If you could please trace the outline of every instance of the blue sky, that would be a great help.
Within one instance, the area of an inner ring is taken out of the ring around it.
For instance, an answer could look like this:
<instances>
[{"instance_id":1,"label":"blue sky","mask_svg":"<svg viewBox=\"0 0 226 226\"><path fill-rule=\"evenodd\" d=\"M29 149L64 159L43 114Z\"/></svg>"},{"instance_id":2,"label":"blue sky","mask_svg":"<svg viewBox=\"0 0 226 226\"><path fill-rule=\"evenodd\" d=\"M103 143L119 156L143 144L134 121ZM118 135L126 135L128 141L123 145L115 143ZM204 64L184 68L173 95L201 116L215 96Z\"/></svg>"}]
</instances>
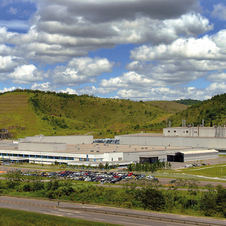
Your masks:
<instances>
[{"instance_id":1,"label":"blue sky","mask_svg":"<svg viewBox=\"0 0 226 226\"><path fill-rule=\"evenodd\" d=\"M73 94L87 94L101 97L129 99L137 101L187 99L187 98L203 100L208 99L217 94L225 93L226 87L226 1L220 0L121 0L0 0L0 92L10 91L17 88L36 89L46 91L67 92Z\"/></svg>"}]
</instances>

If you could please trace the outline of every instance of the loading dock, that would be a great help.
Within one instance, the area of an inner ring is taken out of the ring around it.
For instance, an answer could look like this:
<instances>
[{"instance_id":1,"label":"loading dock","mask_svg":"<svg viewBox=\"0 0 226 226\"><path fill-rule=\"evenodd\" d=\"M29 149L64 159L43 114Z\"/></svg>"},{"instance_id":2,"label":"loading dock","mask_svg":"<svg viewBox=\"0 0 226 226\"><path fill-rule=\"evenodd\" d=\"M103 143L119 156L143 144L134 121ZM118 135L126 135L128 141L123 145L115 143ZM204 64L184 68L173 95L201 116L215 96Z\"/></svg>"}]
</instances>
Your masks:
<instances>
[{"instance_id":1,"label":"loading dock","mask_svg":"<svg viewBox=\"0 0 226 226\"><path fill-rule=\"evenodd\" d=\"M154 156L156 157L145 156L147 157L139 157L139 162L142 163L146 162L149 163L153 163L158 162L158 157Z\"/></svg>"}]
</instances>

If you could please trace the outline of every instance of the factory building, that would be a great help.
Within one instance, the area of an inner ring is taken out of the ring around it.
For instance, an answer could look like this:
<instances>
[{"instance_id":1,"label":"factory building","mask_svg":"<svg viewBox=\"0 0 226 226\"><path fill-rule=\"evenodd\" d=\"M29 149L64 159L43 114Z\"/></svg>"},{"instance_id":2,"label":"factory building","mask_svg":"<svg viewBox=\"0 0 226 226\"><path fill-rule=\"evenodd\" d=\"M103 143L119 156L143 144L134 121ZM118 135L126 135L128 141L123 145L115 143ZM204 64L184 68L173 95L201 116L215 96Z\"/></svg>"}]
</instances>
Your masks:
<instances>
[{"instance_id":1,"label":"factory building","mask_svg":"<svg viewBox=\"0 0 226 226\"><path fill-rule=\"evenodd\" d=\"M226 128L224 127L216 127L218 126L212 127L193 127L187 126L189 127L182 127L164 128L163 131L163 136L166 137L170 136L171 137L210 137L214 138L215 137L226 138Z\"/></svg>"},{"instance_id":2,"label":"factory building","mask_svg":"<svg viewBox=\"0 0 226 226\"><path fill-rule=\"evenodd\" d=\"M198 136L200 137L192 136L165 136L162 134L140 133L136 133L138 134L132 134L116 136L115 138L119 140L121 145L146 145L150 146L151 145L163 146L170 147L168 146L179 147L184 147L191 148L193 147L198 148L215 149L221 151L225 151L226 149L226 138L222 137L204 137ZM174 131L178 128L171 128L173 132Z\"/></svg>"},{"instance_id":3,"label":"factory building","mask_svg":"<svg viewBox=\"0 0 226 226\"><path fill-rule=\"evenodd\" d=\"M178 152L168 153L167 156L167 161L172 162L183 162L196 161L200 161L212 159L217 159L218 157L218 151L214 150L215 149L208 150L204 150L200 149L196 150L194 149L190 149L192 150L182 150Z\"/></svg>"},{"instance_id":4,"label":"factory building","mask_svg":"<svg viewBox=\"0 0 226 226\"><path fill-rule=\"evenodd\" d=\"M2 161L17 162L25 162L41 164L58 164L99 166L100 163L105 164L123 166L133 163L140 163L147 162L152 163L158 161L186 162L189 161L198 161L218 158L218 149L226 150L226 139L222 137L178 136L182 134L190 134L196 129L194 128L189 132L189 128L170 128L170 133L167 127L163 134L154 134L142 133L118 136L114 139L98 140L94 140L92 136L46 136L40 135L32 137L27 137L16 142L8 141L0 141L0 156L2 157ZM198 135L204 134L199 130ZM173 133L175 129L177 136ZM174 135L170 136L171 133Z\"/></svg>"}]
</instances>

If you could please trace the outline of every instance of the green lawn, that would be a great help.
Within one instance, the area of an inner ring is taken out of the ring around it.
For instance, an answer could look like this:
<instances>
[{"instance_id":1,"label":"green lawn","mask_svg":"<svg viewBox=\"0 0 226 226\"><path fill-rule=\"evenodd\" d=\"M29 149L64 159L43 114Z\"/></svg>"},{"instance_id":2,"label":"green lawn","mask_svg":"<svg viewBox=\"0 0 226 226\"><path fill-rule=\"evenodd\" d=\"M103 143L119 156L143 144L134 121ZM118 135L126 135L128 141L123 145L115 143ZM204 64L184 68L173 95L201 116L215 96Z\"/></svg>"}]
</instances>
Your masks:
<instances>
[{"instance_id":1,"label":"green lawn","mask_svg":"<svg viewBox=\"0 0 226 226\"><path fill-rule=\"evenodd\" d=\"M226 179L226 165L224 164L220 164L222 165L212 165L208 166L200 167L191 168L178 170L178 172L186 174L195 175L197 175L207 177L215 177L219 178Z\"/></svg>"}]
</instances>

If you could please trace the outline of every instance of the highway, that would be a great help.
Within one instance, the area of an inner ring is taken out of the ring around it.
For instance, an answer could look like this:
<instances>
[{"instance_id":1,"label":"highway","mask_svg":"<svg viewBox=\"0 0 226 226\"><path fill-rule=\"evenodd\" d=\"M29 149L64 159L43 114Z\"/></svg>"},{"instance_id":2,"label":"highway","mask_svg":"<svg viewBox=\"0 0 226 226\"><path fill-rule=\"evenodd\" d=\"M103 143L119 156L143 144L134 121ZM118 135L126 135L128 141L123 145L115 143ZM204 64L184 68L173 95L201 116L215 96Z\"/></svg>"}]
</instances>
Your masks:
<instances>
[{"instance_id":1,"label":"highway","mask_svg":"<svg viewBox=\"0 0 226 226\"><path fill-rule=\"evenodd\" d=\"M110 223L128 226L136 225L149 226L170 226L199 225L207 226L222 225L226 225L226 220L218 220L209 218L205 218L186 216L153 212L149 211L141 211L119 208L106 207L95 205L85 205L76 203L72 203L60 202L58 207L58 201L39 200L35 199L21 198L2 196L0 198L0 208L5 208L21 210L39 213L64 217L76 218L80 219L93 221Z\"/></svg>"}]
</instances>

